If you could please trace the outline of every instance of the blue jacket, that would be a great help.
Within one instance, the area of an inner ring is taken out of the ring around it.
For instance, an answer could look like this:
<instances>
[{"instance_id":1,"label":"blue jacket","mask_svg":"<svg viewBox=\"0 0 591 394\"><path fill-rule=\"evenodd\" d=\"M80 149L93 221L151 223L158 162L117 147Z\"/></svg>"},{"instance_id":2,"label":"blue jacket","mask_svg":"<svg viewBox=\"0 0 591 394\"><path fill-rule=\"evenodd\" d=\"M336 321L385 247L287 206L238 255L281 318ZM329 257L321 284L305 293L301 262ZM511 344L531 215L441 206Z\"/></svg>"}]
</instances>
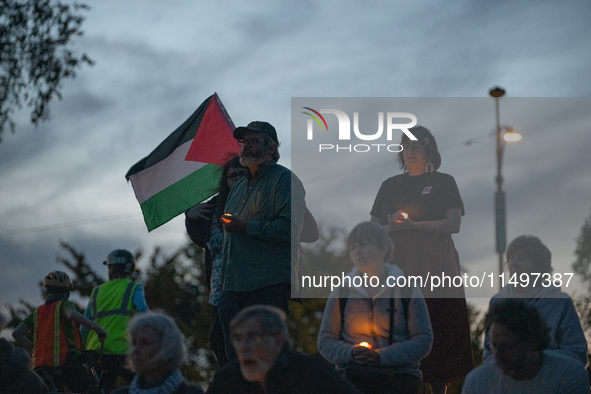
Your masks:
<instances>
[{"instance_id":1,"label":"blue jacket","mask_svg":"<svg viewBox=\"0 0 591 394\"><path fill-rule=\"evenodd\" d=\"M289 283L298 288L299 247L292 248L292 242L299 246L299 238L302 228L305 209L305 192L300 180L288 169L271 161L261 168L249 179L243 178L232 187L226 202L225 212L246 221L246 233L225 233L224 254L222 265L222 282L224 291L249 291L280 283Z\"/></svg>"}]
</instances>

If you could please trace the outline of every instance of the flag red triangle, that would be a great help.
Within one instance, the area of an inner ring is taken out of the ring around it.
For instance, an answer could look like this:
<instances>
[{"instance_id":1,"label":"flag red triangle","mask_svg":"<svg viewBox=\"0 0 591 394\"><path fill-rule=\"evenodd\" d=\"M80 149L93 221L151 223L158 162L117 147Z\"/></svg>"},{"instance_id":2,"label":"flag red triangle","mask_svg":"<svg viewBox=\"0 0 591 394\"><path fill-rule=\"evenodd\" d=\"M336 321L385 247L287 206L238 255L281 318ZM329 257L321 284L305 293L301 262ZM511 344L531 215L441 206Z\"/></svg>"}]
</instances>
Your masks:
<instances>
[{"instance_id":1,"label":"flag red triangle","mask_svg":"<svg viewBox=\"0 0 591 394\"><path fill-rule=\"evenodd\" d=\"M233 136L233 132L235 127L232 121L226 112L216 93L212 97L186 156L184 160L220 165L224 165L232 154L239 154L240 150Z\"/></svg>"}]
</instances>

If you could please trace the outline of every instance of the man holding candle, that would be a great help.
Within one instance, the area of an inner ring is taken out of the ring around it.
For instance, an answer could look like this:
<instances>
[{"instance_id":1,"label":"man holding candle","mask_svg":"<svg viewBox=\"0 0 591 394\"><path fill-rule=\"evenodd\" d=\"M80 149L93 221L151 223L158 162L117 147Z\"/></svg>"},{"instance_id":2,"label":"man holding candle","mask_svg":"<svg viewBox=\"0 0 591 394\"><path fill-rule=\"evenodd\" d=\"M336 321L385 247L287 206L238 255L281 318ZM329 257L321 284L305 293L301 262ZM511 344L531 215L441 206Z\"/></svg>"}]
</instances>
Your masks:
<instances>
[{"instance_id":1,"label":"man holding candle","mask_svg":"<svg viewBox=\"0 0 591 394\"><path fill-rule=\"evenodd\" d=\"M248 306L256 304L272 305L287 313L293 287L298 288L297 268L299 263L298 247L292 248L292 242L299 242L305 214L304 188L299 179L286 168L276 163L279 159L277 131L268 122L255 121L244 127L238 127L233 133L241 148L240 163L249 168L251 176L238 181L230 191L226 203L226 214L222 218L225 234L223 249L222 276L223 292L217 305L225 339L227 357L231 360L236 358L230 338L229 323L236 313Z\"/></svg>"}]
</instances>

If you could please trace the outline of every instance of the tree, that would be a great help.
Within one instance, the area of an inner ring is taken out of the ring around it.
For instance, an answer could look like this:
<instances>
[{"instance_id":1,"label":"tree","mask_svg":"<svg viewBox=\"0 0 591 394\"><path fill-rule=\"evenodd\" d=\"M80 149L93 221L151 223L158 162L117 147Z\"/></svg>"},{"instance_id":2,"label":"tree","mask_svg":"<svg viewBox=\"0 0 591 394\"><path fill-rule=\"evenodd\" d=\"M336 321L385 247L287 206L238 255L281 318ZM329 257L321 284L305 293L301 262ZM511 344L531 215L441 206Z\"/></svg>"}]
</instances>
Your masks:
<instances>
[{"instance_id":1,"label":"tree","mask_svg":"<svg viewBox=\"0 0 591 394\"><path fill-rule=\"evenodd\" d=\"M575 273L580 276L582 282L586 287L586 298L578 298L573 301L581 318L581 323L584 330L588 335L591 330L591 251L591 215L583 225L577 243L577 247L575 251L576 261L571 265Z\"/></svg>"},{"instance_id":2,"label":"tree","mask_svg":"<svg viewBox=\"0 0 591 394\"><path fill-rule=\"evenodd\" d=\"M156 248L150 258L150 263L148 268L141 276L145 291L147 303L151 309L161 309L173 317L186 339L187 344L189 365L182 368L183 375L190 381L210 381L218 366L216 359L208 346L208 332L213 310L208 302L207 288L203 282L205 276L204 271L203 250L191 242L170 255L166 255L161 252L160 248Z\"/></svg>"},{"instance_id":3,"label":"tree","mask_svg":"<svg viewBox=\"0 0 591 394\"><path fill-rule=\"evenodd\" d=\"M90 65L94 62L83 53L80 57L70 49L74 37L82 35L81 26L84 20L79 11L88 9L87 5L75 3L71 5L52 0L0 0L0 141L6 124L13 133L15 129L14 113L17 109L21 109L23 104L32 109L30 120L35 125L50 118L49 102L56 96L61 99L62 80L76 77L76 69L85 63Z\"/></svg>"}]
</instances>

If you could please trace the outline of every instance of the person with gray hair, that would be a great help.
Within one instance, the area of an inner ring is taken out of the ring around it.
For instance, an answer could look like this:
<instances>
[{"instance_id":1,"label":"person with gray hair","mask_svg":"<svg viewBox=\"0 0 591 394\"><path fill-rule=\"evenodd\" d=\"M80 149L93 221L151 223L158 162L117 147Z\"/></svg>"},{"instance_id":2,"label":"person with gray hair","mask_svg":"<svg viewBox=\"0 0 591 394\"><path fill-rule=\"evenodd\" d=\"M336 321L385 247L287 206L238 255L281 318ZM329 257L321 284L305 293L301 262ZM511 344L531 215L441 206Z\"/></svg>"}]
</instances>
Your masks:
<instances>
[{"instance_id":1,"label":"person with gray hair","mask_svg":"<svg viewBox=\"0 0 591 394\"><path fill-rule=\"evenodd\" d=\"M199 386L187 384L180 371L180 367L184 359L186 351L183 336L174 320L163 312L155 311L136 315L128 324L128 332L130 339L130 346L128 352L128 358L132 369L136 374L129 386L118 389L113 393L120 394L150 394L154 393L165 394L198 394L203 392Z\"/></svg>"},{"instance_id":2,"label":"person with gray hair","mask_svg":"<svg viewBox=\"0 0 591 394\"><path fill-rule=\"evenodd\" d=\"M267 305L253 305L242 310L232 320L230 324L232 342L235 348L238 360L232 362L216 373L208 392L212 394L231 393L245 393L249 394L268 393L298 393L337 394L360 393L355 387L341 377L322 359L290 350L291 346L284 312L278 308Z\"/></svg>"}]
</instances>

